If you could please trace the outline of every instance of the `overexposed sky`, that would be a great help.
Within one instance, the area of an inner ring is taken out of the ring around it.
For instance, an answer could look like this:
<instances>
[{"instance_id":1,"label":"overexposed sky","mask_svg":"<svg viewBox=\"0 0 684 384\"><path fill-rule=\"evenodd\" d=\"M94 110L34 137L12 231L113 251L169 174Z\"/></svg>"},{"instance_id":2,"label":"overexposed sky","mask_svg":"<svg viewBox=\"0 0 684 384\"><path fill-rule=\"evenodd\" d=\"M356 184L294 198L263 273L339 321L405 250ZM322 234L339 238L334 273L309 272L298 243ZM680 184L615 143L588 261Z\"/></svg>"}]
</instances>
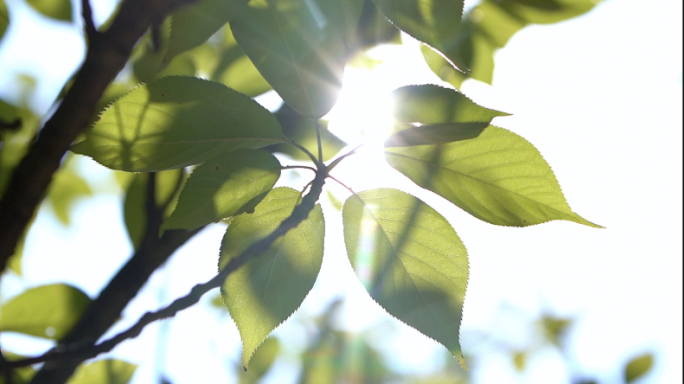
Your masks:
<instances>
[{"instance_id":1,"label":"overexposed sky","mask_svg":"<svg viewBox=\"0 0 684 384\"><path fill-rule=\"evenodd\" d=\"M493 87L473 81L464 84L462 91L481 105L514 114L493 122L533 142L552 167L574 212L607 228L595 229L568 222L553 222L525 229L498 227L481 222L435 196L413 187L383 162L378 147L370 146L338 167L335 173L356 190L389 185L412 192L442 213L450 221L469 251L471 267L463 329L501 329L495 314L502 301L513 304L534 315L544 308L579 318L572 347L584 372L605 376L605 383L620 382L618 368L630 357L647 349L656 353L656 370L648 383L682 382L682 1L608 0L583 17L554 25L530 27L517 34L497 56ZM132 251L123 230L118 196L109 194L81 202L75 210L73 227L63 228L43 209L29 236L24 261L24 278L3 281L3 299L22 288L63 280L78 286L93 297ZM82 56L83 46L74 28L62 24L57 32L41 33L50 22L38 16L24 20L25 5L19 0L6 0L14 18L0 49L0 98L18 87L13 75L19 70L40 79L33 107L44 112ZM392 47L377 50L374 54L388 61L371 72L352 68L345 74L345 87L330 127L351 143L362 139L361 130L371 137L387 122L387 93L400 85L438 81L416 54L417 45L409 43L406 48ZM174 382L226 382L223 365L239 359L239 339L235 327L200 305L181 314L167 326L171 335L166 366ZM360 331L389 318L367 296L347 265L338 212L326 208L326 253L320 278L297 317L319 312L324 303L339 295L346 295L341 327ZM126 310L116 330L131 324L144 312L185 293L195 284L214 275L222 229L217 226L202 233L173 258L163 273L156 273L141 294ZM408 372L420 372L432 367L440 347L411 329L397 325L398 333L384 349L391 351L392 361ZM142 364L133 383L150 383L154 373L158 325L149 327L138 339L121 344L113 355ZM553 357L539 357L526 374L506 383L562 383L566 380ZM292 320L275 332L294 350L301 348L308 330ZM1 335L2 346L37 353L47 343L27 343L9 335ZM481 383L503 383L502 378L492 374L503 365L494 356L478 374ZM84 159L81 167L96 178L100 167ZM280 364L282 376L273 383L295 374L285 362ZM344 190L330 184L331 191L344 197ZM477 348L464 340L464 349Z\"/></svg>"}]
</instances>

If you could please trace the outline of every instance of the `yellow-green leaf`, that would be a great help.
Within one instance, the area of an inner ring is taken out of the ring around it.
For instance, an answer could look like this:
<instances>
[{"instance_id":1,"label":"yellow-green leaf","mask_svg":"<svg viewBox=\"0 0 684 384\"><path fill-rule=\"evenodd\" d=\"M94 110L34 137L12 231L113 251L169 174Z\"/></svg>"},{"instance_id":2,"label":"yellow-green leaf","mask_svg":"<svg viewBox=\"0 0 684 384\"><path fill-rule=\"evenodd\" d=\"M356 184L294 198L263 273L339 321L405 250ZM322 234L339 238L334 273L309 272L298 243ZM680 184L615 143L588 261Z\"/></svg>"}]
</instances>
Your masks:
<instances>
[{"instance_id":1,"label":"yellow-green leaf","mask_svg":"<svg viewBox=\"0 0 684 384\"><path fill-rule=\"evenodd\" d=\"M515 226L528 226L554 220L567 220L594 227L600 227L584 219L571 210L550 167L533 145L518 135L501 128L489 126L477 138L440 145L430 145L402 148L386 148L385 155L388 163L418 185L440 195L479 219L496 225Z\"/></svg>"},{"instance_id":2,"label":"yellow-green leaf","mask_svg":"<svg viewBox=\"0 0 684 384\"><path fill-rule=\"evenodd\" d=\"M172 24L168 49L166 54L168 59L180 53L201 45L231 19L249 0L202 0L190 3L180 7L171 14Z\"/></svg>"},{"instance_id":3,"label":"yellow-green leaf","mask_svg":"<svg viewBox=\"0 0 684 384\"><path fill-rule=\"evenodd\" d=\"M126 188L123 211L124 211L124 222L130 239L134 249L138 249L142 241L147 221L145 204L147 187L150 175L149 173L140 173L138 174L133 174ZM169 202L167 209L164 213L164 216L169 216L175 206L174 194L182 180L184 174L180 168L175 170L161 171L154 174L156 179L155 192L155 199L157 206L161 207Z\"/></svg>"},{"instance_id":4,"label":"yellow-green leaf","mask_svg":"<svg viewBox=\"0 0 684 384\"><path fill-rule=\"evenodd\" d=\"M624 369L623 375L625 382L629 384L637 380L649 372L653 366L654 358L651 353L646 353L631 359Z\"/></svg>"},{"instance_id":5,"label":"yellow-green leaf","mask_svg":"<svg viewBox=\"0 0 684 384\"><path fill-rule=\"evenodd\" d=\"M192 229L240 213L241 208L252 201L261 197L272 188L279 177L281 166L277 159L267 151L242 149L211 159L197 167L192 173L181 192L176 210L162 225L162 229L173 229L177 228Z\"/></svg>"},{"instance_id":6,"label":"yellow-green leaf","mask_svg":"<svg viewBox=\"0 0 684 384\"><path fill-rule=\"evenodd\" d=\"M359 17L364 2L357 0L335 1L319 0L277 0L273 1L253 1L229 24L238 43L264 77L287 103L304 116L318 119L327 113L335 103L341 86L341 79L346 59L346 36L350 35L350 28L353 24L353 16Z\"/></svg>"},{"instance_id":7,"label":"yellow-green leaf","mask_svg":"<svg viewBox=\"0 0 684 384\"><path fill-rule=\"evenodd\" d=\"M0 0L0 41L1 41L10 23L9 14L6 7L4 0Z\"/></svg>"},{"instance_id":8,"label":"yellow-green leaf","mask_svg":"<svg viewBox=\"0 0 684 384\"><path fill-rule=\"evenodd\" d=\"M442 344L464 365L459 337L459 332L469 272L467 252L459 237L445 218L420 200L406 193L391 189L376 189L362 192L348 198L343 208L344 239L350 261L358 277L372 298L393 316Z\"/></svg>"},{"instance_id":9,"label":"yellow-green leaf","mask_svg":"<svg viewBox=\"0 0 684 384\"><path fill-rule=\"evenodd\" d=\"M153 171L183 167L203 162L220 154L240 148L257 148L286 140L277 121L270 112L248 97L220 84L192 77L167 77L139 87L114 102L102 115L98 122L86 135L86 139L72 146L72 151L89 156L109 168L132 172Z\"/></svg>"},{"instance_id":10,"label":"yellow-green leaf","mask_svg":"<svg viewBox=\"0 0 684 384\"><path fill-rule=\"evenodd\" d=\"M67 382L67 384L126 384L130 381L138 366L121 360L114 359L105 359L81 365Z\"/></svg>"},{"instance_id":11,"label":"yellow-green leaf","mask_svg":"<svg viewBox=\"0 0 684 384\"><path fill-rule=\"evenodd\" d=\"M442 52L451 63L463 71L467 70L458 54L458 38L463 10L464 0L372 0L381 11L394 25L415 38Z\"/></svg>"},{"instance_id":12,"label":"yellow-green leaf","mask_svg":"<svg viewBox=\"0 0 684 384\"><path fill-rule=\"evenodd\" d=\"M77 288L64 284L52 284L32 288L13 298L3 305L0 311L0 331L11 331L56 340L62 339L76 323L91 301L86 294Z\"/></svg>"},{"instance_id":13,"label":"yellow-green leaf","mask_svg":"<svg viewBox=\"0 0 684 384\"><path fill-rule=\"evenodd\" d=\"M393 104L393 115L396 120L405 123L420 123L421 125L474 122L489 122L496 117L510 115L506 113L483 107L475 103L459 91L435 85L428 84L401 87L392 92Z\"/></svg>"},{"instance_id":14,"label":"yellow-green leaf","mask_svg":"<svg viewBox=\"0 0 684 384\"><path fill-rule=\"evenodd\" d=\"M33 8L45 16L58 20L67 21L72 21L72 6L70 0L27 0L27 3Z\"/></svg>"},{"instance_id":15,"label":"yellow-green leaf","mask_svg":"<svg viewBox=\"0 0 684 384\"><path fill-rule=\"evenodd\" d=\"M229 312L238 327L243 343L242 363L246 368L256 349L275 328L293 314L313 286L321 267L323 252L324 226L323 215L320 205L316 205L307 219L281 237L264 253L246 262L246 264L228 276L222 288L222 294ZM254 213L236 216L229 226L222 242L219 264L220 269L255 242L267 236L284 220L290 215L300 199L299 191L289 188L276 188L269 193L256 208Z\"/></svg>"}]
</instances>

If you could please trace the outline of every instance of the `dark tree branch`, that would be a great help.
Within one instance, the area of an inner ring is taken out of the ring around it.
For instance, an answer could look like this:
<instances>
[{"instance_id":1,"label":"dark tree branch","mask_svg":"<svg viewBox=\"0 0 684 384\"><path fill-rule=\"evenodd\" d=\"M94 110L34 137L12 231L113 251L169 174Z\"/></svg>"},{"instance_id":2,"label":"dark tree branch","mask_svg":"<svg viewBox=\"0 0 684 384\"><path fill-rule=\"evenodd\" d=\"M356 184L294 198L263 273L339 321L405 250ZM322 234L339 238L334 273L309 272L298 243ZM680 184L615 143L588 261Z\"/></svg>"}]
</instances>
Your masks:
<instances>
[{"instance_id":1,"label":"dark tree branch","mask_svg":"<svg viewBox=\"0 0 684 384\"><path fill-rule=\"evenodd\" d=\"M0 372L10 369L41 363L54 364L72 360L82 361L109 351L125 340L136 337L149 324L158 320L173 317L176 313L197 303L204 294L213 289L222 286L226 278L250 259L263 253L279 238L306 219L320 196L327 174L324 168L320 168L317 173L309 192L295 208L290 216L286 219L271 233L266 237L254 243L237 257L233 259L211 280L193 287L189 294L177 299L168 306L155 312L149 312L142 316L136 324L115 336L96 345L89 345L85 346L73 344L54 349L40 356L11 362L0 365Z\"/></svg>"},{"instance_id":2,"label":"dark tree branch","mask_svg":"<svg viewBox=\"0 0 684 384\"><path fill-rule=\"evenodd\" d=\"M156 204L156 174L150 172L147 185L145 202L146 218L145 232L140 246L133 256L109 283L94 302L90 305L74 327L60 342L56 350L67 348L91 347L120 317L122 312L126 306L136 295L154 271L158 268L181 246L202 229L202 227L192 231L168 231L160 238L158 234L163 217L163 211ZM31 384L37 384L45 383L54 384L65 383L85 358L75 357L59 364L48 363L33 377ZM179 183L176 188L181 188Z\"/></svg>"},{"instance_id":3,"label":"dark tree branch","mask_svg":"<svg viewBox=\"0 0 684 384\"><path fill-rule=\"evenodd\" d=\"M85 33L88 39L88 45L93 44L98 37L99 33L96 28L94 24L90 2L89 0L81 0L82 11L82 15L84 24Z\"/></svg>"},{"instance_id":4,"label":"dark tree branch","mask_svg":"<svg viewBox=\"0 0 684 384\"><path fill-rule=\"evenodd\" d=\"M124 66L135 44L153 22L166 14L172 9L189 0L125 0L117 16L110 27L95 40L91 42L85 60L76 77L73 84L57 110L44 126L27 154L21 161L15 170L0 203L0 272L5 270L8 258L14 253L17 244L36 208L42 199L62 158L73 141L87 126L95 111L96 104L109 84Z\"/></svg>"}]
</instances>

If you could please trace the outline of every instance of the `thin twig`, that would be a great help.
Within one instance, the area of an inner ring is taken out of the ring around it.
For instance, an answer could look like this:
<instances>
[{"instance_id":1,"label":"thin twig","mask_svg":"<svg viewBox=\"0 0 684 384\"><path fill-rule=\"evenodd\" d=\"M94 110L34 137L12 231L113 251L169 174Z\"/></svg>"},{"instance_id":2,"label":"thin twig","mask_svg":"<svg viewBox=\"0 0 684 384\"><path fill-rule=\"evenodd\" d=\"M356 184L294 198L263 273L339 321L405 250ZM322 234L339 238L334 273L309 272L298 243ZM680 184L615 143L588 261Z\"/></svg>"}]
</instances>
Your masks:
<instances>
[{"instance_id":1,"label":"thin twig","mask_svg":"<svg viewBox=\"0 0 684 384\"><path fill-rule=\"evenodd\" d=\"M318 160L322 165L323 161L322 144L322 143L320 131L320 125L319 121L315 121L317 139L318 153Z\"/></svg>"},{"instance_id":2,"label":"thin twig","mask_svg":"<svg viewBox=\"0 0 684 384\"><path fill-rule=\"evenodd\" d=\"M89 0L81 0L82 14L84 25L85 32L88 39L88 45L92 44L96 40L97 40L100 34L96 28L93 19L91 6Z\"/></svg>"},{"instance_id":3,"label":"thin twig","mask_svg":"<svg viewBox=\"0 0 684 384\"><path fill-rule=\"evenodd\" d=\"M319 163L315 156L308 150L304 147L292 140L289 141L285 141L285 142L294 146L304 153L305 153L318 167Z\"/></svg>"},{"instance_id":4,"label":"thin twig","mask_svg":"<svg viewBox=\"0 0 684 384\"><path fill-rule=\"evenodd\" d=\"M96 345L78 346L74 347L64 346L51 350L40 356L0 364L0 372L21 367L47 362L91 358L111 350L120 343L131 338L137 337L148 324L166 318L173 317L176 313L197 303L204 294L213 289L222 286L227 277L252 258L262 254L278 239L306 219L319 198L327 175L324 169L320 169L317 173L312 183L311 190L294 209L291 215L287 218L272 232L264 238L254 243L237 257L230 260L228 264L212 279L204 283L196 285L187 295L177 299L165 308L154 312L148 312L139 319L137 323L126 330Z\"/></svg>"},{"instance_id":5,"label":"thin twig","mask_svg":"<svg viewBox=\"0 0 684 384\"><path fill-rule=\"evenodd\" d=\"M309 166L305 166L294 165L290 166L284 166L280 168L283 169L305 169L310 170L314 172L316 172L318 171L314 168Z\"/></svg>"},{"instance_id":6,"label":"thin twig","mask_svg":"<svg viewBox=\"0 0 684 384\"><path fill-rule=\"evenodd\" d=\"M329 172L333 170L339 163L347 157L356 153L365 143L359 145L355 148L349 152L337 158L333 161L327 166L327 171Z\"/></svg>"}]
</instances>

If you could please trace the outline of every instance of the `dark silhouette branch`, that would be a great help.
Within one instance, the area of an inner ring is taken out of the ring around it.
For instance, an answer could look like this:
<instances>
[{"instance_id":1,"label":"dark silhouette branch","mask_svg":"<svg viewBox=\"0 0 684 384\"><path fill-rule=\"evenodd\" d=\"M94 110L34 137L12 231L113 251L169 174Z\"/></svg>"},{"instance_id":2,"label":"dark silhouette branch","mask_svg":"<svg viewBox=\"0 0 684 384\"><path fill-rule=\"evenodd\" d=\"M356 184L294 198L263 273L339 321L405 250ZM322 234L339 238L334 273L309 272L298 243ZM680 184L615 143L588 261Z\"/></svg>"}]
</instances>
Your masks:
<instances>
[{"instance_id":1,"label":"dark silhouette branch","mask_svg":"<svg viewBox=\"0 0 684 384\"><path fill-rule=\"evenodd\" d=\"M165 308L154 312L149 312L142 316L136 324L111 338L95 345L70 344L53 349L40 356L0 364L0 373L8 370L40 363L55 364L73 360L81 361L109 351L125 340L136 337L149 324L162 319L173 317L176 313L197 303L202 296L209 291L222 285L226 278L249 260L265 252L279 238L305 220L313 209L320 196L327 174L324 167L318 170L308 194L304 196L300 204L295 207L291 215L286 219L271 233L266 237L256 242L235 258L230 260L226 266L213 278L192 288L189 294L177 299ZM74 328L79 328L80 323Z\"/></svg>"},{"instance_id":2,"label":"dark silhouette branch","mask_svg":"<svg viewBox=\"0 0 684 384\"><path fill-rule=\"evenodd\" d=\"M44 196L53 176L70 145L88 125L96 110L96 104L107 87L124 66L130 55L135 44L155 20L159 20L173 8L191 1L187 0L126 0L110 27L98 37L96 41L91 41L84 61L74 80L73 84L54 114L45 124L29 151L14 171L0 203L0 272L4 271L9 258L14 252L17 244L37 207Z\"/></svg>"},{"instance_id":3,"label":"dark silhouette branch","mask_svg":"<svg viewBox=\"0 0 684 384\"><path fill-rule=\"evenodd\" d=\"M82 15L84 26L85 33L88 39L88 45L93 44L95 40L97 40L99 33L96 28L94 24L90 2L89 0L81 0L82 11Z\"/></svg>"},{"instance_id":4,"label":"dark silhouette branch","mask_svg":"<svg viewBox=\"0 0 684 384\"><path fill-rule=\"evenodd\" d=\"M60 350L66 346L76 346L83 347L92 346L120 317L127 304L133 299L155 270L165 263L174 252L203 228L190 231L178 230L165 232L163 236L159 238L159 231L163 216L163 211L156 201L156 174L150 172L147 185L145 203L146 218L145 231L139 248L130 259L119 271L100 294L98 298L90 304L78 322L64 338L60 340L56 350ZM45 364L33 378L31 384L45 383L54 384L65 383L85 358L75 357L59 364ZM181 184L177 183L176 189L180 189ZM162 207L169 202L162 202Z\"/></svg>"}]
</instances>

